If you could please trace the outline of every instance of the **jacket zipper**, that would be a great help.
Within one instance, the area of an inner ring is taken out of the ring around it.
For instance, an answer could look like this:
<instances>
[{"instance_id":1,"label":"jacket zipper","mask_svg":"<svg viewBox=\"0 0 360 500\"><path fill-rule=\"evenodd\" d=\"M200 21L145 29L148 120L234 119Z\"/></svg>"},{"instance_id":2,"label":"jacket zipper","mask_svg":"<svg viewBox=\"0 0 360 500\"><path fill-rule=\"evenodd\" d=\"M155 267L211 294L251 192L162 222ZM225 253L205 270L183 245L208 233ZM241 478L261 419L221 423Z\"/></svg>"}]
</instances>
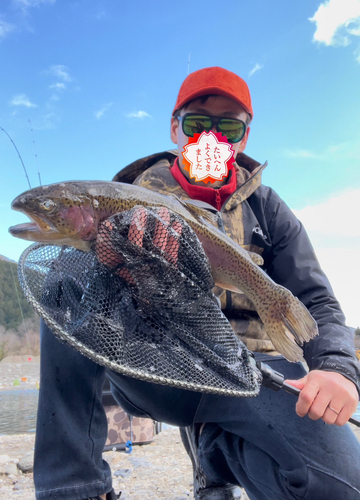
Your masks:
<instances>
[{"instance_id":1,"label":"jacket zipper","mask_svg":"<svg viewBox=\"0 0 360 500\"><path fill-rule=\"evenodd\" d=\"M217 209L220 213L221 207L222 209L221 204L221 197L219 191L220 190L216 190L216 201Z\"/></svg>"},{"instance_id":2,"label":"jacket zipper","mask_svg":"<svg viewBox=\"0 0 360 500\"><path fill-rule=\"evenodd\" d=\"M225 227L221 212L218 209L217 218L218 226L221 232L225 233L226 235ZM232 298L230 290L226 290L226 304L225 309L231 309L232 307ZM218 206L218 196L220 200L220 197L220 196L217 190L216 194L216 202Z\"/></svg>"}]
</instances>

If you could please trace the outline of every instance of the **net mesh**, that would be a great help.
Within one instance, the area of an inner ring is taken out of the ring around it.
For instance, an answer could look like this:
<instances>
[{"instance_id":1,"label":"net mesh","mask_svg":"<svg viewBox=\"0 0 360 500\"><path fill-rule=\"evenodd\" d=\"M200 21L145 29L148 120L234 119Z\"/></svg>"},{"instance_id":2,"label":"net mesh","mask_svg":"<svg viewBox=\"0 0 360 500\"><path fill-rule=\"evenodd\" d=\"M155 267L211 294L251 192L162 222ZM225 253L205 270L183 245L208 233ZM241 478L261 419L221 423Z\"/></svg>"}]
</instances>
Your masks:
<instances>
[{"instance_id":1,"label":"net mesh","mask_svg":"<svg viewBox=\"0 0 360 500\"><path fill-rule=\"evenodd\" d=\"M235 335L212 292L213 281L208 260L197 237L190 227L175 214L164 208L147 209L136 207L129 211L114 215L100 225L93 251L85 252L69 247L35 244L24 251L19 263L19 279L28 301L60 340L66 342L96 362L123 374L148 381L191 390L235 396L256 396L261 386L261 375L251 362L248 349Z\"/></svg>"}]
</instances>

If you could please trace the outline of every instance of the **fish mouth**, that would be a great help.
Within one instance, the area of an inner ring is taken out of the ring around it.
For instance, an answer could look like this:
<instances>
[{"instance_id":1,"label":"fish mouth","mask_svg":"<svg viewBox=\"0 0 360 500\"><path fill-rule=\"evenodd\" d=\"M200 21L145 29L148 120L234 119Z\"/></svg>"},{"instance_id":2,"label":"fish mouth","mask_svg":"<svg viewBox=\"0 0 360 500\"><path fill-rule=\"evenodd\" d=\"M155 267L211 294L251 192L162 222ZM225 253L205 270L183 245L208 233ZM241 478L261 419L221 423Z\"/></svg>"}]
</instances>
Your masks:
<instances>
[{"instance_id":1,"label":"fish mouth","mask_svg":"<svg viewBox=\"0 0 360 500\"><path fill-rule=\"evenodd\" d=\"M18 224L9 228L9 232L13 236L21 239L39 243L49 244L73 246L73 247L83 251L89 251L91 248L91 242L82 240L70 235L63 234L39 217L34 215L29 216L32 220L32 222Z\"/></svg>"},{"instance_id":2,"label":"fish mouth","mask_svg":"<svg viewBox=\"0 0 360 500\"><path fill-rule=\"evenodd\" d=\"M33 239L33 241L39 241L33 238L40 237L40 238L50 236L50 233L53 237L57 232L49 224L39 217L33 215L28 217L33 221L30 222L19 224L10 227L9 230L10 234L16 237L27 239Z\"/></svg>"}]
</instances>

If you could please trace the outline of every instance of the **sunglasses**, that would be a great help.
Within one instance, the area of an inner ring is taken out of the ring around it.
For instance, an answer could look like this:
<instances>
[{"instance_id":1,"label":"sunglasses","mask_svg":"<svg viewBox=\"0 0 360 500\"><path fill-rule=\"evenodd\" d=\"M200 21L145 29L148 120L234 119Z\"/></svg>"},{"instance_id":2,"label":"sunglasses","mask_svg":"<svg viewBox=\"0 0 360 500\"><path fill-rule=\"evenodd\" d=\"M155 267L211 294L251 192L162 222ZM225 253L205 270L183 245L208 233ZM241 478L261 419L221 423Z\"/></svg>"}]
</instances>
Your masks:
<instances>
[{"instance_id":1,"label":"sunglasses","mask_svg":"<svg viewBox=\"0 0 360 500\"><path fill-rule=\"evenodd\" d=\"M204 115L193 113L188 113L183 116L179 116L178 118L182 123L182 129L185 135L189 137L193 137L195 133L201 133L204 131L208 132L215 126L217 131L226 136L229 143L236 143L241 141L246 133L247 125L242 120Z\"/></svg>"}]
</instances>

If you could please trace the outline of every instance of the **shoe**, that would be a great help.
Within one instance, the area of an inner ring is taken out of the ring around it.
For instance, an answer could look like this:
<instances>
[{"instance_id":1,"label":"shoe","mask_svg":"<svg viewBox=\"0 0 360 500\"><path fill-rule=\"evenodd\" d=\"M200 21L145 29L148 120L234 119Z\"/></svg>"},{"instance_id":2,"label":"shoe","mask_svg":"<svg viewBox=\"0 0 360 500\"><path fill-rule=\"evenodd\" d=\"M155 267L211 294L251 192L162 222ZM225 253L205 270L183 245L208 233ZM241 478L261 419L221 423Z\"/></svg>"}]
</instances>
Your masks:
<instances>
[{"instance_id":1,"label":"shoe","mask_svg":"<svg viewBox=\"0 0 360 500\"><path fill-rule=\"evenodd\" d=\"M242 496L242 491L239 486L225 482L221 483L216 483L207 478L200 464L198 456L198 451L199 431L202 424L196 424L191 426L183 428L180 428L180 433L183 444L191 460L193 467L193 482L194 496L195 500L240 500Z\"/></svg>"},{"instance_id":2,"label":"shoe","mask_svg":"<svg viewBox=\"0 0 360 500\"><path fill-rule=\"evenodd\" d=\"M106 495L106 500L119 500L121 495L121 490L117 496L115 492L113 489L108 493ZM100 495L96 497L92 497L84 500L102 500Z\"/></svg>"}]
</instances>

